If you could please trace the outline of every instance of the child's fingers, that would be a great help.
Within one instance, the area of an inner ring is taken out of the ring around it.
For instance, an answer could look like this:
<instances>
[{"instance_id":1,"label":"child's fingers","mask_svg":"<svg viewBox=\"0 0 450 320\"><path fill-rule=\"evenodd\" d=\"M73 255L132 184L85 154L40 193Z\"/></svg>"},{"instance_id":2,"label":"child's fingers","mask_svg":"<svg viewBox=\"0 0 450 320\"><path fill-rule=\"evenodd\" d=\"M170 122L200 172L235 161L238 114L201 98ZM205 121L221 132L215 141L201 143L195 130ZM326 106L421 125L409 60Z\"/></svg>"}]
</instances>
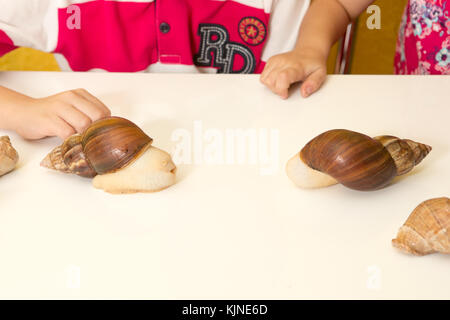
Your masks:
<instances>
[{"instance_id":1,"label":"child's fingers","mask_svg":"<svg viewBox=\"0 0 450 320\"><path fill-rule=\"evenodd\" d=\"M76 108L70 105L66 104L62 104L57 108L56 113L57 115L74 129L78 132L84 131L92 122L91 118L90 118L85 114Z\"/></svg>"},{"instance_id":2,"label":"child's fingers","mask_svg":"<svg viewBox=\"0 0 450 320\"><path fill-rule=\"evenodd\" d=\"M265 66L263 72L261 73L260 80L263 84L266 84L266 81L269 76L271 73L275 66L275 64L270 62L268 62Z\"/></svg>"},{"instance_id":3,"label":"child's fingers","mask_svg":"<svg viewBox=\"0 0 450 320\"><path fill-rule=\"evenodd\" d=\"M65 139L72 135L76 133L74 128L71 126L65 121L58 116L56 114L52 119L52 126L48 129L50 129L48 133L46 134L49 136L57 136L64 140Z\"/></svg>"},{"instance_id":4,"label":"child's fingers","mask_svg":"<svg viewBox=\"0 0 450 320\"><path fill-rule=\"evenodd\" d=\"M288 81L286 77L285 71L278 68L275 68L266 78L264 82L265 85L274 93L283 97L287 95L283 91L285 84L285 82L289 82Z\"/></svg>"},{"instance_id":5,"label":"child's fingers","mask_svg":"<svg viewBox=\"0 0 450 320\"><path fill-rule=\"evenodd\" d=\"M278 77L278 75L280 71L277 67L276 69L272 70L270 74L265 78L264 83L271 91L275 92L276 85L276 81Z\"/></svg>"},{"instance_id":6,"label":"child's fingers","mask_svg":"<svg viewBox=\"0 0 450 320\"><path fill-rule=\"evenodd\" d=\"M111 111L109 109L103 102L93 95L86 90L84 89L76 89L75 92L83 97L89 101L93 103L102 110L104 118L111 115Z\"/></svg>"},{"instance_id":7,"label":"child's fingers","mask_svg":"<svg viewBox=\"0 0 450 320\"><path fill-rule=\"evenodd\" d=\"M72 90L65 101L69 104L73 106L87 116L93 121L95 121L105 117L106 116L103 108L98 106L97 104L92 102Z\"/></svg>"},{"instance_id":8,"label":"child's fingers","mask_svg":"<svg viewBox=\"0 0 450 320\"><path fill-rule=\"evenodd\" d=\"M325 82L326 78L326 71L322 68L317 70L308 76L304 81L301 87L301 92L302 96L306 98L318 90L319 90L323 83Z\"/></svg>"},{"instance_id":9,"label":"child's fingers","mask_svg":"<svg viewBox=\"0 0 450 320\"><path fill-rule=\"evenodd\" d=\"M272 72L273 70L277 69L280 63L280 57L283 55L276 55L269 58L261 74L260 80L264 83Z\"/></svg>"},{"instance_id":10,"label":"child's fingers","mask_svg":"<svg viewBox=\"0 0 450 320\"><path fill-rule=\"evenodd\" d=\"M260 78L260 81L265 85L271 90L273 91L276 80L277 75L279 71L277 68L272 68L265 76Z\"/></svg>"},{"instance_id":11,"label":"child's fingers","mask_svg":"<svg viewBox=\"0 0 450 320\"><path fill-rule=\"evenodd\" d=\"M284 99L288 98L288 92L289 88L292 84L297 82L303 80L304 76L304 70L300 69L288 68L278 73L278 75L276 81L274 92L279 95Z\"/></svg>"},{"instance_id":12,"label":"child's fingers","mask_svg":"<svg viewBox=\"0 0 450 320\"><path fill-rule=\"evenodd\" d=\"M286 99L288 98L288 90L290 86L291 82L291 76L289 71L288 70L284 70L278 74L274 88L274 92L280 96L281 98Z\"/></svg>"}]
</instances>

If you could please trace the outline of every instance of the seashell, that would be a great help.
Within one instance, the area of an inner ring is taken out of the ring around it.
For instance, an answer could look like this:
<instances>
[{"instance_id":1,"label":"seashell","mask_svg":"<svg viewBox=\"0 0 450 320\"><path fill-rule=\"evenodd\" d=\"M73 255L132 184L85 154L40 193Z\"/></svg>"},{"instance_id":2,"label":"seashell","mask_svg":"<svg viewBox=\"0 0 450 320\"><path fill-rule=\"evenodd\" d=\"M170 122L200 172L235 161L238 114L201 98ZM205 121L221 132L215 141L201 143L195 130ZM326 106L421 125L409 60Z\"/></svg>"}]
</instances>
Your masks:
<instances>
[{"instance_id":1,"label":"seashell","mask_svg":"<svg viewBox=\"0 0 450 320\"><path fill-rule=\"evenodd\" d=\"M438 252L446 254L450 254L450 199L445 197L427 200L417 206L400 229L398 233L397 238L392 240L393 246L407 253L420 256Z\"/></svg>"},{"instance_id":2,"label":"seashell","mask_svg":"<svg viewBox=\"0 0 450 320\"><path fill-rule=\"evenodd\" d=\"M57 147L41 162L41 166L63 172L76 174L85 177L93 177L93 186L111 193L153 192L164 189L175 183L175 174L176 168L169 154L164 151L152 146L153 139L143 132L137 125L126 119L118 117L109 117L92 123L83 133L74 135L65 140L61 146Z\"/></svg>"},{"instance_id":3,"label":"seashell","mask_svg":"<svg viewBox=\"0 0 450 320\"><path fill-rule=\"evenodd\" d=\"M12 171L15 167L19 159L19 156L17 152L12 145L9 137L7 136L4 136L0 137L0 176L4 175Z\"/></svg>"},{"instance_id":4,"label":"seashell","mask_svg":"<svg viewBox=\"0 0 450 320\"><path fill-rule=\"evenodd\" d=\"M388 185L394 177L407 173L420 163L427 154L431 151L431 147L409 140L404 140L391 136L381 136L374 138L352 131L341 129L336 129L325 132L308 142L303 149L288 161L286 168L287 176L298 186L304 188L318 188L340 183L351 189L366 191L379 189Z\"/></svg>"}]
</instances>

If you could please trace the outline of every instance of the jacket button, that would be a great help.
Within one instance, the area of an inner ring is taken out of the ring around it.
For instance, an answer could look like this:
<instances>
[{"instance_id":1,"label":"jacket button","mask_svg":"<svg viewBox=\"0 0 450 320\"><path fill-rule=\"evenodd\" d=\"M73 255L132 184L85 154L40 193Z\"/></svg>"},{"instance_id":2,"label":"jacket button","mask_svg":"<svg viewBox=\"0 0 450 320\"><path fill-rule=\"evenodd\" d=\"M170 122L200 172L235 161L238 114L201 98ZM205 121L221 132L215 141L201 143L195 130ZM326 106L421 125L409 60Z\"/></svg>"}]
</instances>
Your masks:
<instances>
[{"instance_id":1,"label":"jacket button","mask_svg":"<svg viewBox=\"0 0 450 320\"><path fill-rule=\"evenodd\" d=\"M161 32L165 34L169 32L170 30L170 25L168 23L164 22L162 23L161 23L159 27Z\"/></svg>"}]
</instances>

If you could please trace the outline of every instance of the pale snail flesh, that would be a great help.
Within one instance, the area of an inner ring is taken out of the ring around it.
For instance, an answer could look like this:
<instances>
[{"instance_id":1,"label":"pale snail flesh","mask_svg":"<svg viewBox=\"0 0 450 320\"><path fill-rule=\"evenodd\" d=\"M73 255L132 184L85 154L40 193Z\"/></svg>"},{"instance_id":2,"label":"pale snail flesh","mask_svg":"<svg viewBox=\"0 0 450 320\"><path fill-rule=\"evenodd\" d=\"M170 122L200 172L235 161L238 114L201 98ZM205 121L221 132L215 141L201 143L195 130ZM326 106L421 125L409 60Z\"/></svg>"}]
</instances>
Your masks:
<instances>
[{"instance_id":1,"label":"pale snail flesh","mask_svg":"<svg viewBox=\"0 0 450 320\"><path fill-rule=\"evenodd\" d=\"M430 146L412 141L391 136L380 136L373 138L357 132L341 129L336 129L325 132L308 142L302 150L289 160L286 166L286 172L289 178L298 186L302 188L320 188L340 183L349 188L363 191L376 190L386 186L397 176L405 174L410 171L423 160L431 150Z\"/></svg>"},{"instance_id":2,"label":"pale snail flesh","mask_svg":"<svg viewBox=\"0 0 450 320\"><path fill-rule=\"evenodd\" d=\"M110 117L93 122L83 133L74 135L66 139L62 145L57 147L41 162L41 166L63 172L76 174L80 176L93 178L93 186L111 193L122 193L153 192L162 190L174 184L176 177L176 167L168 153L151 145L153 140L136 125L127 119L116 117Z\"/></svg>"},{"instance_id":3,"label":"pale snail flesh","mask_svg":"<svg viewBox=\"0 0 450 320\"><path fill-rule=\"evenodd\" d=\"M400 229L397 235L397 238L392 240L393 246L407 253L421 256L437 252L446 254L450 254L450 199L446 197L427 200L417 206Z\"/></svg>"},{"instance_id":4,"label":"pale snail flesh","mask_svg":"<svg viewBox=\"0 0 450 320\"><path fill-rule=\"evenodd\" d=\"M0 176L2 176L14 170L19 159L19 157L17 152L12 145L9 137L7 136L3 136L1 137L0 138Z\"/></svg>"}]
</instances>

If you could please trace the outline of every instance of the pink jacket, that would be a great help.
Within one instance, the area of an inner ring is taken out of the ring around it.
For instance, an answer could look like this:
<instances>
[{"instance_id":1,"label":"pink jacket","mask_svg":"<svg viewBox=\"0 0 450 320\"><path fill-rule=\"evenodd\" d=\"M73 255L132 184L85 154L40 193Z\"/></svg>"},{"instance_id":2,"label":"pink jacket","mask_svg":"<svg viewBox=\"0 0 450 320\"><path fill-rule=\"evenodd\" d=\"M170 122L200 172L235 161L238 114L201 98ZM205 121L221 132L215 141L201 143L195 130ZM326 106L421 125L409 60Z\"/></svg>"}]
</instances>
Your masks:
<instances>
[{"instance_id":1,"label":"pink jacket","mask_svg":"<svg viewBox=\"0 0 450 320\"><path fill-rule=\"evenodd\" d=\"M62 70L84 71L101 70L115 72L207 72L230 73L261 73L269 56L291 50L295 43L300 24L309 4L309 0L137 0L133 1L115 0L79 1L65 0L0 0L0 56L20 46L29 47L54 53Z\"/></svg>"}]
</instances>

